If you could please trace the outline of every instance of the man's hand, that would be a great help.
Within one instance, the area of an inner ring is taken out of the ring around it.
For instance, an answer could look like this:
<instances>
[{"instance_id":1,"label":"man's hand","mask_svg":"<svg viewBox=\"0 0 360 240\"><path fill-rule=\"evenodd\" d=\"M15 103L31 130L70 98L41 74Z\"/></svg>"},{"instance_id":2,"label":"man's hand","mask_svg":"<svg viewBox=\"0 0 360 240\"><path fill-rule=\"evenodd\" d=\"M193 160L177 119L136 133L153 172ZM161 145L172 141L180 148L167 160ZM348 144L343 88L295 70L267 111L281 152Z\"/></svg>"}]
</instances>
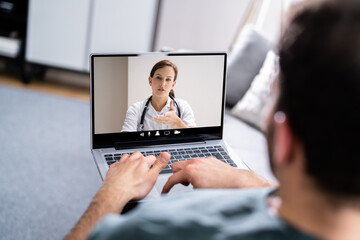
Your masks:
<instances>
[{"instance_id":1,"label":"man's hand","mask_svg":"<svg viewBox=\"0 0 360 240\"><path fill-rule=\"evenodd\" d=\"M121 157L120 161L111 165L107 173L103 183L102 190L115 194L120 193L129 200L135 199L136 200L144 198L151 190L154 185L161 170L166 166L170 159L170 155L165 152L160 154L157 159L153 155L145 157L139 152L135 152L130 156L126 154Z\"/></svg>"},{"instance_id":2,"label":"man's hand","mask_svg":"<svg viewBox=\"0 0 360 240\"><path fill-rule=\"evenodd\" d=\"M135 152L130 156L126 154L121 157L120 161L111 165L107 173L102 186L94 198L89 207L79 221L66 238L67 239L84 239L88 237L92 229L98 221L108 213L120 213L127 202L133 199L140 199L146 196L151 190L154 185L161 170L166 166L170 159L170 155L165 152L161 153L157 158L150 156L145 157L139 152Z\"/></svg>"},{"instance_id":3,"label":"man's hand","mask_svg":"<svg viewBox=\"0 0 360 240\"><path fill-rule=\"evenodd\" d=\"M171 126L173 128L185 128L187 127L177 115L175 109L173 101L173 99L170 103L170 107L168 112L163 115L156 116L152 117L155 122L162 124Z\"/></svg>"},{"instance_id":4,"label":"man's hand","mask_svg":"<svg viewBox=\"0 0 360 240\"><path fill-rule=\"evenodd\" d=\"M251 171L238 169L230 166L223 162L216 159L216 158L211 157L209 158L200 158L177 162L172 164L173 175L169 177L169 178L163 189L162 193L168 193L175 184L181 183L184 185L192 184L194 188L240 188L263 187L270 187L275 185L266 181Z\"/></svg>"}]
</instances>

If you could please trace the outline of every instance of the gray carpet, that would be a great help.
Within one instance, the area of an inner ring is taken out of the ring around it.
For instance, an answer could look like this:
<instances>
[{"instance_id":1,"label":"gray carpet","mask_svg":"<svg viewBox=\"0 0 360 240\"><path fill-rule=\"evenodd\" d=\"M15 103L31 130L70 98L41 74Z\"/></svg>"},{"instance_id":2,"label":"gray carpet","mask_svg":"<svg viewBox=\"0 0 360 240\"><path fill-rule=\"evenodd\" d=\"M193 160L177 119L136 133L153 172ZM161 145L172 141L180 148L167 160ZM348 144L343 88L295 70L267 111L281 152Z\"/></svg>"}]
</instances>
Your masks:
<instances>
[{"instance_id":1,"label":"gray carpet","mask_svg":"<svg viewBox=\"0 0 360 240\"><path fill-rule=\"evenodd\" d=\"M89 103L25 90L14 89L0 86L0 239L62 239L74 225L87 207L93 196L101 185L101 180L90 152L90 142Z\"/></svg>"}]
</instances>

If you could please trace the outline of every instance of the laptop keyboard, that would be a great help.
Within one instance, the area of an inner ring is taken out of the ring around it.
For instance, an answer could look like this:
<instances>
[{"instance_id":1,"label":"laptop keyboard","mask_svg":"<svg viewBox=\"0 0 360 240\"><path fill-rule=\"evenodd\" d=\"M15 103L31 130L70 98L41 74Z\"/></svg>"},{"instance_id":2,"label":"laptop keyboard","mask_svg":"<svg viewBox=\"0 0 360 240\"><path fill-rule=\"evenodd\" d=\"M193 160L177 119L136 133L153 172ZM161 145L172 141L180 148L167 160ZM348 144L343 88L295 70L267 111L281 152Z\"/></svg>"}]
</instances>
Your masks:
<instances>
[{"instance_id":1,"label":"laptop keyboard","mask_svg":"<svg viewBox=\"0 0 360 240\"><path fill-rule=\"evenodd\" d=\"M168 152L171 156L170 160L167 166L163 169L161 173L172 173L171 167L172 163L180 161L187 160L193 158L199 158L214 157L230 165L230 166L237 167L237 166L224 149L220 145L218 146L197 147L191 148L171 149L155 151L149 151L141 152L144 156L153 155L156 157L162 152ZM125 152L127 153L105 154L104 156L109 166L114 163L120 160L120 159L123 154L130 154L131 156L132 152Z\"/></svg>"}]
</instances>

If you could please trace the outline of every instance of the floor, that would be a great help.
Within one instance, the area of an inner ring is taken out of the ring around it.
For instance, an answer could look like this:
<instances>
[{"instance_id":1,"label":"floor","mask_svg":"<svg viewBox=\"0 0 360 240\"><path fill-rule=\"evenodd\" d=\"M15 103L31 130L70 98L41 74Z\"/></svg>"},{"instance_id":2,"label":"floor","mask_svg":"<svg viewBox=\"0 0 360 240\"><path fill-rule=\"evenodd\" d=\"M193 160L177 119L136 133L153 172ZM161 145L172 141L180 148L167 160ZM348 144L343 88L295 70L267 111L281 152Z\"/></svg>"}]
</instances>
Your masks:
<instances>
[{"instance_id":1,"label":"floor","mask_svg":"<svg viewBox=\"0 0 360 240\"><path fill-rule=\"evenodd\" d=\"M4 85L17 88L25 89L53 94L85 101L90 101L89 88L85 87L82 87L65 83L46 80L40 79L33 79L30 84L26 84L22 83L19 77L8 73L0 72L0 85Z\"/></svg>"}]
</instances>

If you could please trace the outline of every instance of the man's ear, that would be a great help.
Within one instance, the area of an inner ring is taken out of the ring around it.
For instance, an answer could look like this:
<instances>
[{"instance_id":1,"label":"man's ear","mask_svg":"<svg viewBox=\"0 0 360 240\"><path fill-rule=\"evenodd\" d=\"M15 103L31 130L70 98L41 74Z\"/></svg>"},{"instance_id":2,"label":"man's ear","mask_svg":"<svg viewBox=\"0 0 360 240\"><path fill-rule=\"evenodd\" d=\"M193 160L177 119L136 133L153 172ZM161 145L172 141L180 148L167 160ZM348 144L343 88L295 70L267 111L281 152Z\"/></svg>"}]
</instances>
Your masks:
<instances>
[{"instance_id":1,"label":"man's ear","mask_svg":"<svg viewBox=\"0 0 360 240\"><path fill-rule=\"evenodd\" d=\"M152 79L149 75L148 82L149 80L149 85L152 86Z\"/></svg>"},{"instance_id":2,"label":"man's ear","mask_svg":"<svg viewBox=\"0 0 360 240\"><path fill-rule=\"evenodd\" d=\"M288 121L286 118L285 114L281 112L277 112L274 116L274 149L273 151L275 164L279 166L284 165L290 163L294 156L295 144L295 140L294 135L291 129Z\"/></svg>"}]
</instances>

